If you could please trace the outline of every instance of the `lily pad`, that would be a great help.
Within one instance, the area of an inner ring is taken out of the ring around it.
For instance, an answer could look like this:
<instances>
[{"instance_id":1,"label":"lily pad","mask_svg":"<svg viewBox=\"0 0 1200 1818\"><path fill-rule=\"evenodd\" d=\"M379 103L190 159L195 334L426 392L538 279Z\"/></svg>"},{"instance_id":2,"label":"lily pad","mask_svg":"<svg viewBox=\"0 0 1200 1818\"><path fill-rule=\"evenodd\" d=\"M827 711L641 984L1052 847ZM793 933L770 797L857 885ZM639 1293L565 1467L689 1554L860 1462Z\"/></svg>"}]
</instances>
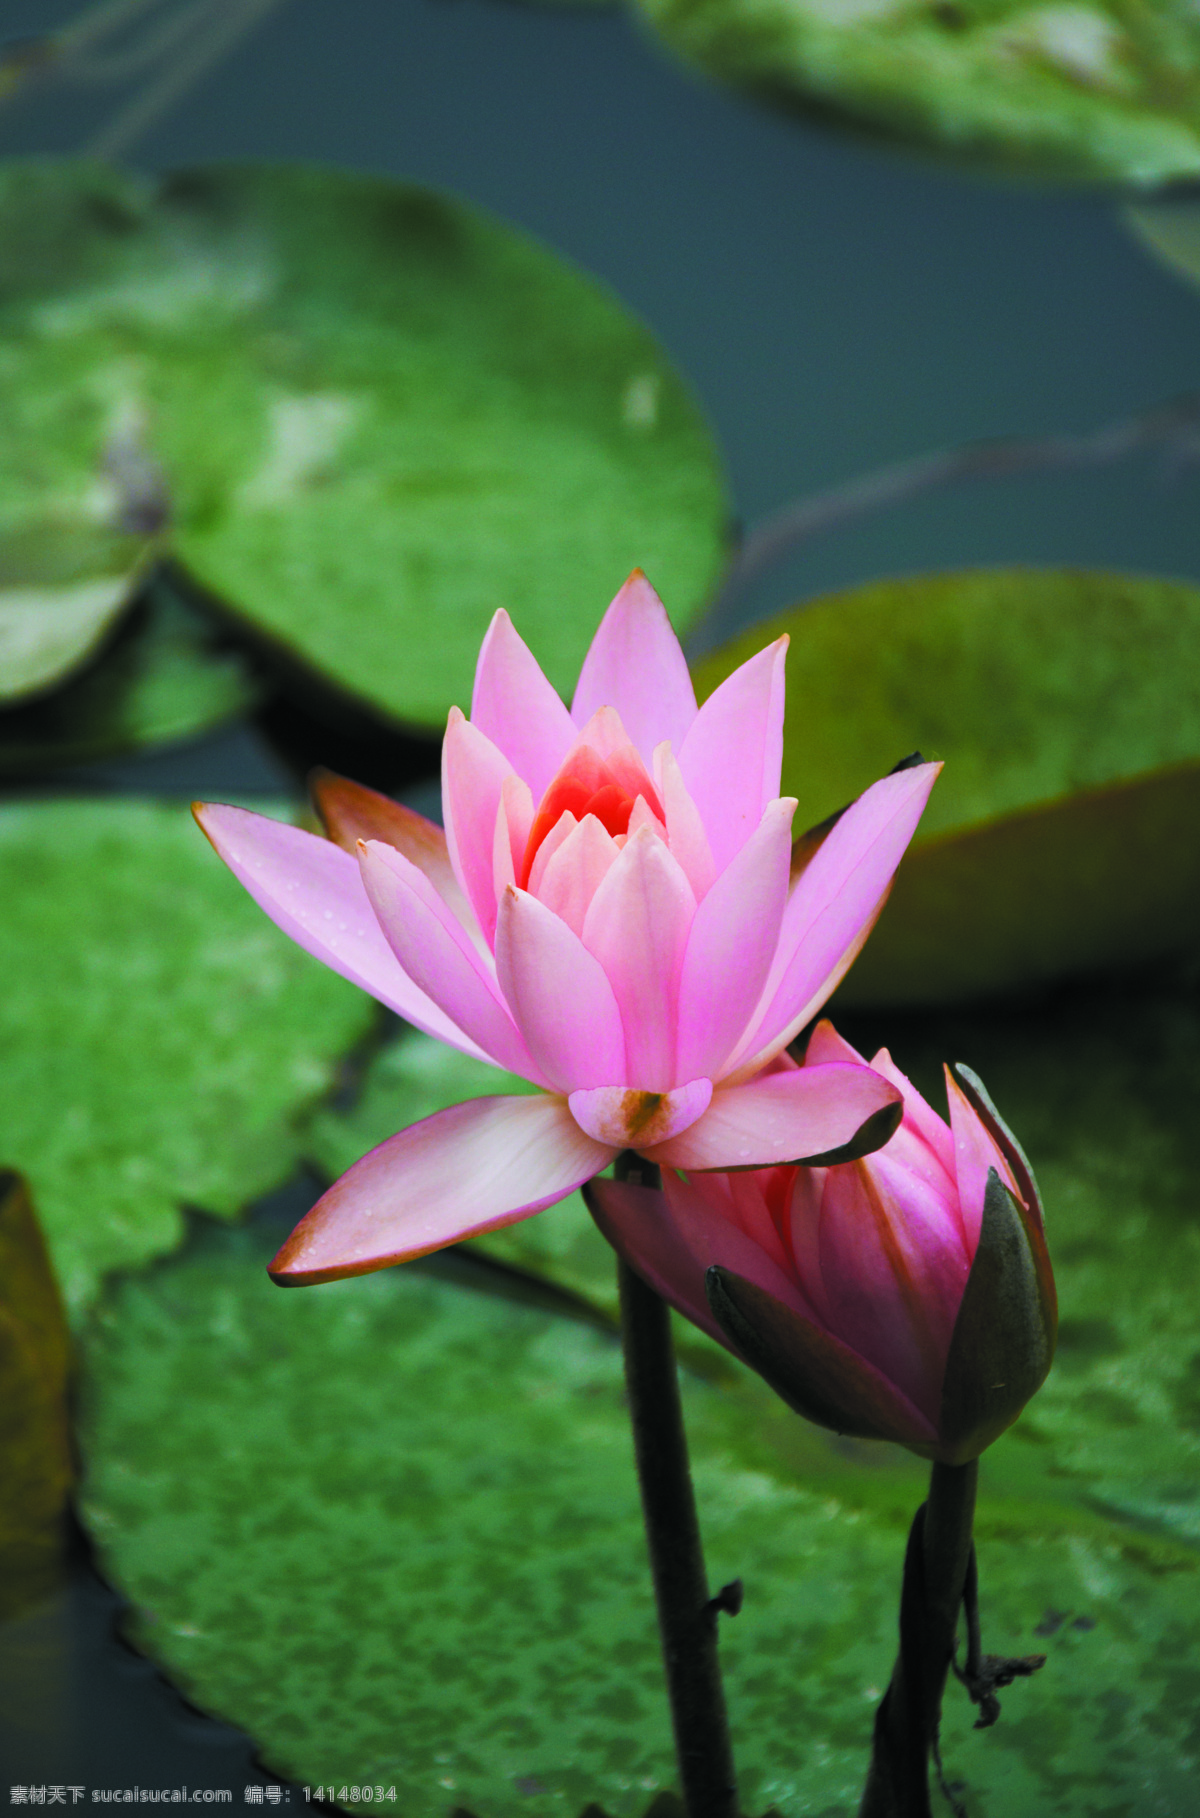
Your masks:
<instances>
[{"instance_id":1,"label":"lily pad","mask_svg":"<svg viewBox=\"0 0 1200 1818\"><path fill-rule=\"evenodd\" d=\"M782 630L792 634L782 788L799 798L796 827L817 823L915 748L946 763L881 919L839 993L839 1004L951 1002L1117 964L1132 965L1195 945L1200 869L1200 681L1194 656L1200 639L1200 589L1168 580L1066 570L997 569L879 582L799 606L704 660L696 679L705 695L746 655Z\"/></svg>"},{"instance_id":2,"label":"lily pad","mask_svg":"<svg viewBox=\"0 0 1200 1818\"><path fill-rule=\"evenodd\" d=\"M331 1084L338 1059L363 1036L375 1012L370 1000L279 937L207 848L183 805L61 801L0 808L0 974L0 1046L5 1058L5 1090L0 1103L0 1153L30 1179L64 1297L76 1313L90 1300L105 1270L162 1255L182 1238L182 1203L227 1217L291 1175L298 1159L297 1118Z\"/></svg>"},{"instance_id":3,"label":"lily pad","mask_svg":"<svg viewBox=\"0 0 1200 1818\"><path fill-rule=\"evenodd\" d=\"M791 0L639 0L644 14L672 47L720 77L793 107L809 108L964 159L1044 174L1150 187L1200 174L1200 24L1184 0L1157 0L1137 9L1099 0L1058 0L1035 6L1019 0Z\"/></svg>"},{"instance_id":4,"label":"lily pad","mask_svg":"<svg viewBox=\"0 0 1200 1818\"><path fill-rule=\"evenodd\" d=\"M60 526L26 528L26 534L10 534L0 542L0 708L56 687L95 653L134 599L144 570L145 548L137 539L99 534L91 527L79 526L74 534Z\"/></svg>"},{"instance_id":5,"label":"lily pad","mask_svg":"<svg viewBox=\"0 0 1200 1818\"><path fill-rule=\"evenodd\" d=\"M371 1058L358 1099L349 1110L323 1106L313 1116L304 1138L306 1159L329 1179L336 1178L368 1151L399 1130L461 1100L495 1094L530 1093L537 1090L522 1079L464 1055L415 1030L408 1030ZM533 1218L471 1240L470 1248L576 1294L596 1309L616 1319L618 1309L614 1254L594 1224L579 1192Z\"/></svg>"},{"instance_id":6,"label":"lily pad","mask_svg":"<svg viewBox=\"0 0 1200 1818\"><path fill-rule=\"evenodd\" d=\"M209 619L187 603L165 574L152 577L128 622L122 626L111 648L84 672L48 696L0 712L0 776L23 777L201 735L258 706L268 689L260 668Z\"/></svg>"},{"instance_id":7,"label":"lily pad","mask_svg":"<svg viewBox=\"0 0 1200 1818\"><path fill-rule=\"evenodd\" d=\"M308 167L223 167L174 175L155 187L86 163L12 165L0 178L0 239L6 277L0 289L0 424L14 459L0 460L0 518L89 507L98 522L114 522L148 473L160 475L171 523L163 537L200 583L299 680L313 672L409 728L440 728L451 703L467 701L480 639L495 608L507 605L555 685L569 691L603 606L635 564L651 572L682 628L703 602L720 564L728 509L715 450L695 405L646 330L596 284L526 238L456 201L391 181Z\"/></svg>"},{"instance_id":8,"label":"lily pad","mask_svg":"<svg viewBox=\"0 0 1200 1818\"><path fill-rule=\"evenodd\" d=\"M65 1315L45 1245L24 1182L15 1173L0 1173L0 1622L43 1600L59 1582L64 1554L66 1505L73 1474L67 1400L69 1345Z\"/></svg>"}]
</instances>

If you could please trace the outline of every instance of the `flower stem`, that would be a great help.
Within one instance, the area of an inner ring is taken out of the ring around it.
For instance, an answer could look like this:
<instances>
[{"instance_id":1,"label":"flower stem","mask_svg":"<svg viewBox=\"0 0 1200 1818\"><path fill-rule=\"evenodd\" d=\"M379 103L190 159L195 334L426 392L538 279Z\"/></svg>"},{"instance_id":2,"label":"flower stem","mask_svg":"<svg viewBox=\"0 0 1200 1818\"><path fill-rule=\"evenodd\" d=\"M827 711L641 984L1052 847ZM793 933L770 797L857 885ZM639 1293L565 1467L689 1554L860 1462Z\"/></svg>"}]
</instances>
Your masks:
<instances>
[{"instance_id":1,"label":"flower stem","mask_svg":"<svg viewBox=\"0 0 1200 1818\"><path fill-rule=\"evenodd\" d=\"M621 1259L618 1264L622 1339L636 1460L686 1818L737 1818L738 1802L731 1743L717 1653L718 1599L710 1599L687 1451L669 1313L666 1303ZM617 1177L657 1187L658 1171L629 1151L617 1158Z\"/></svg>"},{"instance_id":2,"label":"flower stem","mask_svg":"<svg viewBox=\"0 0 1200 1818\"><path fill-rule=\"evenodd\" d=\"M905 1560L900 1613L900 1649L889 1686L876 1714L871 1762L858 1818L931 1818L928 1772L930 1754L936 1755L943 1691L954 1652L955 1634L970 1561L978 1466L973 1460L962 1466L933 1463L928 1500L918 1509L910 1531Z\"/></svg>"}]
</instances>

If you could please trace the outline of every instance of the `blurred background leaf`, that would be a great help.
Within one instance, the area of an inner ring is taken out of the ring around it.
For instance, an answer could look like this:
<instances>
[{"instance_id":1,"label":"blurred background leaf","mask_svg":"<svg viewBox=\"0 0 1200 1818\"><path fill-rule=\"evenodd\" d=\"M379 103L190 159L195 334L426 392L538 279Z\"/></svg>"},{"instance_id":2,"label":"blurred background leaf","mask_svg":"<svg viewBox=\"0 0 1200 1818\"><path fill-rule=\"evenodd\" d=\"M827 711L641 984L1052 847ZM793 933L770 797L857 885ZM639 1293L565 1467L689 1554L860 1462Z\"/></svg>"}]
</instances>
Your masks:
<instances>
[{"instance_id":1,"label":"blurred background leaf","mask_svg":"<svg viewBox=\"0 0 1200 1818\"><path fill-rule=\"evenodd\" d=\"M450 199L394 182L302 166L230 167L179 174L154 187L94 165L45 162L10 165L0 178L0 324L13 356L0 378L0 406L9 458L0 465L0 521L89 510L98 522L116 523L160 483L167 543L224 612L310 698L325 685L411 729L440 731L450 704L468 704L477 648L494 610L506 605L556 686L569 692L601 609L636 563L648 569L683 629L704 601L720 566L729 509L714 447L697 408L645 329L602 288L524 236Z\"/></svg>"},{"instance_id":2,"label":"blurred background leaf","mask_svg":"<svg viewBox=\"0 0 1200 1818\"><path fill-rule=\"evenodd\" d=\"M1132 965L1196 946L1200 871L1200 680L1194 656L1200 637L1200 589L1172 581L1064 570L998 569L879 582L797 606L701 661L696 680L702 696L771 635L791 634L783 790L798 797L797 830L818 823L913 749L947 762L878 925L838 995L838 1003L931 1003L965 999L1112 965Z\"/></svg>"},{"instance_id":3,"label":"blurred background leaf","mask_svg":"<svg viewBox=\"0 0 1200 1818\"><path fill-rule=\"evenodd\" d=\"M1029 6L1017 0L946 0L931 7L906 0L640 0L641 11L671 46L715 75L793 109L802 108L964 159L1045 176L1123 183L1143 188L1200 175L1200 22L1180 0L1154 0L1136 9L1095 1Z\"/></svg>"},{"instance_id":4,"label":"blurred background leaf","mask_svg":"<svg viewBox=\"0 0 1200 1818\"><path fill-rule=\"evenodd\" d=\"M65 1554L67 1501L74 1473L68 1410L69 1341L64 1309L46 1247L23 1179L10 1171L0 1171L0 1620L6 1620L45 1600L61 1581Z\"/></svg>"},{"instance_id":5,"label":"blurred background leaf","mask_svg":"<svg viewBox=\"0 0 1200 1818\"><path fill-rule=\"evenodd\" d=\"M0 542L0 709L40 694L65 680L94 654L135 597L144 570L145 544L132 537L106 533L84 523L71 527L59 524L16 526Z\"/></svg>"},{"instance_id":6,"label":"blurred background leaf","mask_svg":"<svg viewBox=\"0 0 1200 1818\"><path fill-rule=\"evenodd\" d=\"M29 1177L67 1306L78 1314L108 1269L161 1255L181 1239L183 1203L228 1217L292 1174L298 1155L296 1116L331 1085L339 1058L365 1034L376 1012L372 1001L280 937L208 849L182 805L65 801L0 807L0 973L0 1041L5 1057L6 1090L0 1103L0 1152Z\"/></svg>"}]
</instances>

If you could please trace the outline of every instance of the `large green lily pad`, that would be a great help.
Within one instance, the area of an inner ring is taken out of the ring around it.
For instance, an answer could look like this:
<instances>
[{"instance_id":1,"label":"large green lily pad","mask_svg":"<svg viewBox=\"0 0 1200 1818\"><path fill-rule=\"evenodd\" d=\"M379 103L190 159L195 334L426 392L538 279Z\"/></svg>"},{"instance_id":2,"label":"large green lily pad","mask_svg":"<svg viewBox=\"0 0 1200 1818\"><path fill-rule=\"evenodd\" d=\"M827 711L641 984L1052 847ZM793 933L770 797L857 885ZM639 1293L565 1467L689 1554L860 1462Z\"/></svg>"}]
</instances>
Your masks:
<instances>
[{"instance_id":1,"label":"large green lily pad","mask_svg":"<svg viewBox=\"0 0 1200 1818\"><path fill-rule=\"evenodd\" d=\"M184 805L63 801L0 808L0 1044L6 1085L0 1100L0 1157L28 1175L67 1305L78 1312L107 1270L162 1254L180 1241L184 1204L228 1217L289 1176L298 1157L297 1118L331 1083L338 1058L362 1037L375 1010L370 1000L281 938L205 845Z\"/></svg>"},{"instance_id":2,"label":"large green lily pad","mask_svg":"<svg viewBox=\"0 0 1200 1818\"><path fill-rule=\"evenodd\" d=\"M168 576L153 576L128 623L122 626L113 645L83 671L51 694L0 712L0 776L26 776L205 734L259 704L267 689L259 668L210 621L182 599Z\"/></svg>"},{"instance_id":3,"label":"large green lily pad","mask_svg":"<svg viewBox=\"0 0 1200 1818\"><path fill-rule=\"evenodd\" d=\"M467 703L479 642L494 610L506 605L556 685L569 692L600 613L633 565L651 573L682 628L702 603L720 564L728 508L712 443L695 405L645 329L596 284L521 235L450 199L390 181L309 167L222 167L172 176L156 187L90 164L15 164L0 175L0 431L0 532L9 518L87 512L109 524L130 508L121 484L161 483L170 520L163 539L203 585L293 670L312 671L409 727L440 728L450 703Z\"/></svg>"},{"instance_id":4,"label":"large green lily pad","mask_svg":"<svg viewBox=\"0 0 1200 1818\"><path fill-rule=\"evenodd\" d=\"M1068 570L998 569L879 582L805 604L756 629L701 663L696 686L706 694L748 653L782 631L791 633L783 789L799 798L798 829L824 819L914 748L946 763L878 926L840 991L839 1003L949 1002L1115 964L1130 965L1194 945L1200 881L1200 679L1195 658L1200 636L1200 589L1179 582Z\"/></svg>"},{"instance_id":5,"label":"large green lily pad","mask_svg":"<svg viewBox=\"0 0 1200 1818\"><path fill-rule=\"evenodd\" d=\"M614 1818L634 1818L672 1777L615 1342L591 1325L475 1293L415 1266L303 1292L278 1293L263 1274L279 1232L254 1225L232 1233L201 1229L184 1255L110 1292L85 1343L85 1510L108 1569L134 1602L133 1635L197 1701L248 1728L275 1769L314 1783L395 1785L397 1808L416 1817L576 1814L593 1798ZM1200 1290L1199 1171L1191 1135L1200 1076L1200 1011L1185 991L1167 988L1062 1001L1042 1015L902 1019L891 1029L896 1056L932 1093L935 1063L956 1053L976 1065L1032 1154L1043 1188L1064 1319L1058 1364L1028 1413L983 1459L978 1527L986 1647L1050 1655L1038 1679L1005 1693L1002 1722L982 1737L952 1683L942 1740L949 1778L965 1784L969 1818L1187 1812L1194 1790L1196 1678L1190 1659L1200 1604L1195 1307ZM740 1372L716 1385L686 1377L685 1403L713 1584L741 1575L747 1606L722 1638L746 1812L851 1814L857 1807L873 1707L890 1672L904 1526L923 1489L922 1466L894 1448L834 1440L794 1418L759 1382ZM876 1031L848 1027L869 1048Z\"/></svg>"},{"instance_id":6,"label":"large green lily pad","mask_svg":"<svg viewBox=\"0 0 1200 1818\"><path fill-rule=\"evenodd\" d=\"M825 0L639 0L644 14L672 46L716 75L793 107L808 107L963 158L1051 175L1151 186L1200 174L1200 23L1185 0L1154 0L1139 9L1096 0L1057 0L1034 6L1018 0Z\"/></svg>"}]
</instances>

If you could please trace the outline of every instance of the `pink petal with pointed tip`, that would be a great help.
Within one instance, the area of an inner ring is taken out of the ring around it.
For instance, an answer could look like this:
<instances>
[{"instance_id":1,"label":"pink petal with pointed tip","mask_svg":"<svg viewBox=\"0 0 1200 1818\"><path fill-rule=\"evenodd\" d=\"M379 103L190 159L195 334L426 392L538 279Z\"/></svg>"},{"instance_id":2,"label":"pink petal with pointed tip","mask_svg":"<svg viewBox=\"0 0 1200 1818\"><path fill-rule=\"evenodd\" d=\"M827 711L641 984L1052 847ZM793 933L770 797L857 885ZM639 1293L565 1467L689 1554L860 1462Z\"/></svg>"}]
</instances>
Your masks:
<instances>
[{"instance_id":1,"label":"pink petal with pointed tip","mask_svg":"<svg viewBox=\"0 0 1200 1818\"><path fill-rule=\"evenodd\" d=\"M635 570L615 597L599 627L583 665L572 705L572 720L581 727L598 709L610 704L618 711L628 736L649 766L655 746L667 738L678 748L697 714L695 695L685 659L662 603L641 570Z\"/></svg>"},{"instance_id":2,"label":"pink petal with pointed tip","mask_svg":"<svg viewBox=\"0 0 1200 1818\"><path fill-rule=\"evenodd\" d=\"M625 1031L626 1071L622 1077L632 1085L653 1092L666 1092L676 1083L675 1044L679 973L696 904L685 875L662 841L645 828L630 838L598 887L586 916L583 943L601 964L613 988Z\"/></svg>"},{"instance_id":3,"label":"pink petal with pointed tip","mask_svg":"<svg viewBox=\"0 0 1200 1818\"><path fill-rule=\"evenodd\" d=\"M664 810L667 841L670 849L687 876L698 902L702 900L713 882L715 871L712 854L699 812L684 784L677 760L669 746L663 743L655 751L655 780Z\"/></svg>"},{"instance_id":4,"label":"pink petal with pointed tip","mask_svg":"<svg viewBox=\"0 0 1200 1818\"><path fill-rule=\"evenodd\" d=\"M375 841L360 847L360 865L364 888L387 940L407 974L499 1065L544 1087L549 1082L532 1059L485 962L424 875L395 849Z\"/></svg>"},{"instance_id":5,"label":"pink petal with pointed tip","mask_svg":"<svg viewBox=\"0 0 1200 1818\"><path fill-rule=\"evenodd\" d=\"M896 868L914 832L941 764L928 764L898 772L875 783L845 811L799 877L785 909L776 959L763 994L764 1010L735 1058L739 1077L752 1073L799 1032L840 982L884 902Z\"/></svg>"},{"instance_id":6,"label":"pink petal with pointed tip","mask_svg":"<svg viewBox=\"0 0 1200 1818\"><path fill-rule=\"evenodd\" d=\"M955 1151L955 1167L959 1201L968 1256L973 1261L979 1239L988 1172L993 1168L1018 1201L1024 1203L1006 1159L960 1089L950 1070L946 1067L945 1072L950 1119Z\"/></svg>"},{"instance_id":7,"label":"pink petal with pointed tip","mask_svg":"<svg viewBox=\"0 0 1200 1818\"><path fill-rule=\"evenodd\" d=\"M489 947L493 944L497 903L494 878L495 830L505 779L513 769L505 755L477 728L452 707L442 748L442 795L448 851L456 875L473 908Z\"/></svg>"},{"instance_id":8,"label":"pink petal with pointed tip","mask_svg":"<svg viewBox=\"0 0 1200 1818\"><path fill-rule=\"evenodd\" d=\"M882 1371L937 1426L948 1349L969 1270L956 1215L948 1219L946 1200L919 1176L891 1161L885 1150L861 1163L826 1170L819 1225L820 1262L825 1304L822 1311L829 1330Z\"/></svg>"},{"instance_id":9,"label":"pink petal with pointed tip","mask_svg":"<svg viewBox=\"0 0 1200 1818\"><path fill-rule=\"evenodd\" d=\"M751 1083L716 1089L709 1110L687 1132L646 1153L649 1158L683 1170L763 1167L825 1153L845 1146L871 1116L900 1099L894 1087L866 1068L834 1065L762 1075Z\"/></svg>"},{"instance_id":10,"label":"pink petal with pointed tip","mask_svg":"<svg viewBox=\"0 0 1200 1818\"><path fill-rule=\"evenodd\" d=\"M755 833L712 885L693 918L680 978L676 1066L681 1076L720 1078L723 1064L739 1040L760 998L775 952L788 891L791 846L790 831L795 800L784 798L769 805Z\"/></svg>"},{"instance_id":11,"label":"pink petal with pointed tip","mask_svg":"<svg viewBox=\"0 0 1200 1818\"><path fill-rule=\"evenodd\" d=\"M515 630L506 611L497 611L483 642L477 664L470 719L503 755L531 790L534 800L539 802L575 737L575 726L566 707Z\"/></svg>"},{"instance_id":12,"label":"pink petal with pointed tip","mask_svg":"<svg viewBox=\"0 0 1200 1818\"><path fill-rule=\"evenodd\" d=\"M568 1103L572 1114L589 1135L616 1148L645 1149L665 1141L687 1129L707 1110L714 1089L708 1079L697 1079L664 1094L615 1085L571 1092Z\"/></svg>"},{"instance_id":13,"label":"pink petal with pointed tip","mask_svg":"<svg viewBox=\"0 0 1200 1818\"><path fill-rule=\"evenodd\" d=\"M642 795L656 810L661 805L651 772L630 739L616 709L605 707L598 710L587 722L577 736L576 745L589 748L603 760L613 778L632 800Z\"/></svg>"},{"instance_id":14,"label":"pink petal with pointed tip","mask_svg":"<svg viewBox=\"0 0 1200 1818\"><path fill-rule=\"evenodd\" d=\"M494 832L493 855L493 886L497 902L507 886L514 882L523 861L534 811L532 797L528 787L517 775L511 774L504 779Z\"/></svg>"},{"instance_id":15,"label":"pink petal with pointed tip","mask_svg":"<svg viewBox=\"0 0 1200 1818\"><path fill-rule=\"evenodd\" d=\"M869 1062L873 1069L889 1079L903 1093L905 1106L903 1123L897 1137L901 1138L909 1133L921 1143L940 1171L940 1177L944 1179L947 1193L956 1193L956 1176L953 1135L948 1124L928 1103L896 1065L887 1049L883 1047Z\"/></svg>"},{"instance_id":16,"label":"pink petal with pointed tip","mask_svg":"<svg viewBox=\"0 0 1200 1818\"><path fill-rule=\"evenodd\" d=\"M661 840L666 841L666 826L658 817L643 796L639 795L635 800L626 832L627 836L631 836L645 826Z\"/></svg>"},{"instance_id":17,"label":"pink petal with pointed tip","mask_svg":"<svg viewBox=\"0 0 1200 1818\"><path fill-rule=\"evenodd\" d=\"M195 817L216 851L266 914L299 946L425 1032L479 1059L492 1059L405 972L387 943L365 892L356 859L329 840L236 807L214 804L195 804Z\"/></svg>"},{"instance_id":18,"label":"pink petal with pointed tip","mask_svg":"<svg viewBox=\"0 0 1200 1818\"><path fill-rule=\"evenodd\" d=\"M588 910L598 888L619 855L619 845L594 815L588 814L555 849L548 863L543 867L535 888L534 878L539 868L536 860L530 880L530 893L562 919L575 934L581 938Z\"/></svg>"},{"instance_id":19,"label":"pink petal with pointed tip","mask_svg":"<svg viewBox=\"0 0 1200 1818\"><path fill-rule=\"evenodd\" d=\"M500 985L525 1040L545 1078L564 1093L626 1076L625 1042L618 1005L602 967L567 924L530 894L510 887L502 900L497 930L496 960Z\"/></svg>"},{"instance_id":20,"label":"pink petal with pointed tip","mask_svg":"<svg viewBox=\"0 0 1200 1818\"><path fill-rule=\"evenodd\" d=\"M528 887L531 893L537 895L550 860L561 846L580 824L574 813L565 809L559 819L538 847L531 869Z\"/></svg>"},{"instance_id":21,"label":"pink petal with pointed tip","mask_svg":"<svg viewBox=\"0 0 1200 1818\"><path fill-rule=\"evenodd\" d=\"M393 1136L360 1160L324 1195L298 1225L269 1267L275 1281L301 1285L361 1274L420 1256L472 1235L511 1224L559 1201L606 1165L612 1154L584 1135L561 1100L540 1096L479 1098L445 1109Z\"/></svg>"},{"instance_id":22,"label":"pink petal with pointed tip","mask_svg":"<svg viewBox=\"0 0 1200 1818\"><path fill-rule=\"evenodd\" d=\"M756 829L769 802L778 797L781 770L784 703L784 663L788 641L786 635L750 659L723 682L701 707L682 745L675 747L683 780L701 816L718 874L722 871Z\"/></svg>"}]
</instances>

